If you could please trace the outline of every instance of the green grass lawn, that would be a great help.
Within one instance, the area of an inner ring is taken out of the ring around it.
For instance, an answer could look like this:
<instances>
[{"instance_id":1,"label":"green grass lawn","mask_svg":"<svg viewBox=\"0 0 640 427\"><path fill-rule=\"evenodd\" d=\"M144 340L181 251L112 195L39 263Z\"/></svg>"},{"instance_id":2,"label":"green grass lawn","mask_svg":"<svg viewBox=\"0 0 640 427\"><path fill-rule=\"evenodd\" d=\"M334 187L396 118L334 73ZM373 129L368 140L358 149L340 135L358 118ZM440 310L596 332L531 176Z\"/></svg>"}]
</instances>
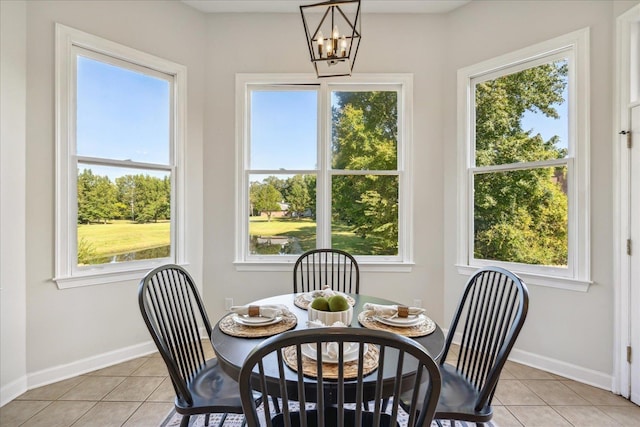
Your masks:
<instances>
[{"instance_id":1,"label":"green grass lawn","mask_svg":"<svg viewBox=\"0 0 640 427\"><path fill-rule=\"evenodd\" d=\"M78 239L88 242L94 250L94 257L103 257L132 252L169 245L170 241L170 221L164 221L156 223L141 224L133 223L127 220L115 220L105 224L78 225ZM285 236L297 238L303 251L307 251L316 247L316 224L314 220L309 218L294 219L290 218L272 218L270 222L264 217L250 217L249 232L251 236ZM334 224L332 238L334 248L341 249L354 254L380 254L376 244L378 239L372 237L362 238L355 235L348 227Z\"/></svg>"},{"instance_id":2,"label":"green grass lawn","mask_svg":"<svg viewBox=\"0 0 640 427\"><path fill-rule=\"evenodd\" d=\"M267 217L259 216L261 217L251 216L249 224L249 232L250 236L290 236L298 239L303 251L306 251L315 248L316 238L316 224L314 220L307 218L303 218L297 219L277 217L268 222Z\"/></svg>"},{"instance_id":3,"label":"green grass lawn","mask_svg":"<svg viewBox=\"0 0 640 427\"><path fill-rule=\"evenodd\" d=\"M314 220L309 218L291 218L275 217L269 222L266 216L250 217L249 232L250 236L289 236L297 238L303 251L307 251L316 247L316 224ZM380 255L382 253L377 244L379 239L373 237L361 238L353 233L348 226L337 224L332 224L332 247L338 249L344 250L353 254Z\"/></svg>"},{"instance_id":4,"label":"green grass lawn","mask_svg":"<svg viewBox=\"0 0 640 427\"><path fill-rule=\"evenodd\" d=\"M105 224L78 225L78 240L84 239L93 246L96 256L107 256L163 246L170 245L170 221L162 221L157 223L139 224L126 220L115 220Z\"/></svg>"}]
</instances>

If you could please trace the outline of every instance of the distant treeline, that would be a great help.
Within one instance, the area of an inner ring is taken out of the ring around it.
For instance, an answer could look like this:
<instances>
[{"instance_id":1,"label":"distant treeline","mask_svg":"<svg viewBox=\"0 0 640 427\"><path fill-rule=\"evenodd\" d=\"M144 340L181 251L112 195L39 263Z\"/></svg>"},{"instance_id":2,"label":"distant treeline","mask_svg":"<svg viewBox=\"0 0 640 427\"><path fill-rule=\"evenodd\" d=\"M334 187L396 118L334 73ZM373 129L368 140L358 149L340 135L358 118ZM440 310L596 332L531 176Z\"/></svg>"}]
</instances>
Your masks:
<instances>
[{"instance_id":1,"label":"distant treeline","mask_svg":"<svg viewBox=\"0 0 640 427\"><path fill-rule=\"evenodd\" d=\"M115 183L110 180L108 176L102 176L94 175L91 169L84 169L78 176L78 224L86 224L100 222L104 223L116 219L127 219L139 223L155 222L170 219L171 182L169 177L160 178L142 174L132 175L126 175L115 179Z\"/></svg>"}]
</instances>

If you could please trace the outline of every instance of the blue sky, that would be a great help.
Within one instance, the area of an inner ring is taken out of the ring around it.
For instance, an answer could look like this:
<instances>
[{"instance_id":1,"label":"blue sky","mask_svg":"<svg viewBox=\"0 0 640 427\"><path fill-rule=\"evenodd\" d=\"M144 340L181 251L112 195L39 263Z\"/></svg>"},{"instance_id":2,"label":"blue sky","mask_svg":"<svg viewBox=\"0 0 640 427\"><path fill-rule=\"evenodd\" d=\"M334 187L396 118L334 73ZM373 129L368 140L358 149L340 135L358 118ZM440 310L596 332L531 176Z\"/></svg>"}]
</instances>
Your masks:
<instances>
[{"instance_id":1,"label":"blue sky","mask_svg":"<svg viewBox=\"0 0 640 427\"><path fill-rule=\"evenodd\" d=\"M315 169L316 149L316 131L317 99L316 92L311 90L302 92L282 91L253 91L252 96L251 136L252 140L250 169ZM527 111L522 119L522 126L525 131L531 130L533 135L540 133L545 141L557 134L560 138L559 147L566 148L568 143L567 102L556 107L561 119L548 118L540 113ZM568 99L568 93L565 88L564 99Z\"/></svg>"},{"instance_id":2,"label":"blue sky","mask_svg":"<svg viewBox=\"0 0 640 427\"><path fill-rule=\"evenodd\" d=\"M77 96L77 153L82 156L99 157L122 160L128 159L140 162L169 164L170 110L170 83L165 80L84 57L78 55ZM116 168L108 168L91 165L92 171L96 174L114 177L129 173L138 173L138 170L131 170Z\"/></svg>"},{"instance_id":3,"label":"blue sky","mask_svg":"<svg viewBox=\"0 0 640 427\"><path fill-rule=\"evenodd\" d=\"M135 72L80 56L78 60L78 78L77 149L78 155L165 164L169 163L170 84L166 80ZM295 91L280 90L266 91L253 91L251 102L251 134L252 140L250 169L315 169L317 162L316 136L317 132L317 93L314 89ZM554 135L559 135L561 140L560 147L567 147L567 102L557 108L562 118L558 120L527 112L522 120L523 130L533 130L532 134L540 133L546 141ZM136 170L90 165L93 172L100 175L107 175L112 179L125 174L141 172ZM163 173L142 171L155 176L163 176Z\"/></svg>"},{"instance_id":4,"label":"blue sky","mask_svg":"<svg viewBox=\"0 0 640 427\"><path fill-rule=\"evenodd\" d=\"M558 119L549 118L539 113L535 114L529 111L525 112L522 122L522 127L525 131L532 130L532 135L539 133L545 141L556 135L560 136L559 148L568 148L568 101L568 90L566 87L563 93L564 103L555 107L561 117Z\"/></svg>"},{"instance_id":5,"label":"blue sky","mask_svg":"<svg viewBox=\"0 0 640 427\"><path fill-rule=\"evenodd\" d=\"M306 91L253 91L251 99L251 150L250 169L315 169L317 164L317 93L314 89Z\"/></svg>"}]
</instances>

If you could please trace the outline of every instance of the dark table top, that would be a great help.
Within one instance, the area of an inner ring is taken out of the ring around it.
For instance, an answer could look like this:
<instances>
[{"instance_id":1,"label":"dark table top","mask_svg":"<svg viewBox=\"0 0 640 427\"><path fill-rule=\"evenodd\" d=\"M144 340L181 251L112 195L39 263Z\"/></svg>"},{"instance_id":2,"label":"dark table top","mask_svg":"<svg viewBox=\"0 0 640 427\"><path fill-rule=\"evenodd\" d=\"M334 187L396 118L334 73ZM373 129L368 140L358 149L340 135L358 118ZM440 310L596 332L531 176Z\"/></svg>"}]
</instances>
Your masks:
<instances>
[{"instance_id":1,"label":"dark table top","mask_svg":"<svg viewBox=\"0 0 640 427\"><path fill-rule=\"evenodd\" d=\"M265 337L255 338L235 337L228 335L221 331L218 322L213 329L211 339L213 347L222 369L234 379L238 379L244 360L252 349L267 338ZM296 327L292 329L307 329L307 310L298 307L293 303L296 295L292 293L272 297L259 300L251 303L256 305L269 304L285 304L298 319ZM436 330L430 335L412 338L423 345L435 360L439 360L444 348L444 334L440 327L436 325ZM363 311L364 303L387 304L395 304L395 302L385 299L358 294L349 294L355 299L354 314L352 322L350 326L356 328L364 328L358 321L358 314ZM287 381L297 382L297 375L292 371L287 373ZM311 378L304 379L312 385L316 380ZM375 374L370 374L373 382L375 382ZM389 376L393 378L394 372L389 372ZM334 393L329 393L329 398ZM408 365L407 370L412 369Z\"/></svg>"}]
</instances>

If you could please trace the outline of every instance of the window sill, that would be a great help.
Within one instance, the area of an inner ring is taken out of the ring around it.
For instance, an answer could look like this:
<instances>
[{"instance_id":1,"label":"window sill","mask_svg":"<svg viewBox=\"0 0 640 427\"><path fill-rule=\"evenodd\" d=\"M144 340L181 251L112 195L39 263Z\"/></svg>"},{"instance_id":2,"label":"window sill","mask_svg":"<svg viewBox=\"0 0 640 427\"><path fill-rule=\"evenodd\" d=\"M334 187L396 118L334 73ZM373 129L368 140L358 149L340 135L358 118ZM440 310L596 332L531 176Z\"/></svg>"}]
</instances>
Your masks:
<instances>
[{"instance_id":1,"label":"window sill","mask_svg":"<svg viewBox=\"0 0 640 427\"><path fill-rule=\"evenodd\" d=\"M263 272L269 272L284 271L291 272L296 261L286 261L282 260L277 262L253 261L238 261L234 262L236 271ZM362 262L358 261L358 265L361 272L397 272L406 273L412 271L414 264L413 262L388 262L390 263Z\"/></svg>"},{"instance_id":2,"label":"window sill","mask_svg":"<svg viewBox=\"0 0 640 427\"><path fill-rule=\"evenodd\" d=\"M164 259L162 262L151 263L147 263L128 269L111 270L105 267L98 267L80 272L77 275L57 277L52 279L57 285L58 289L66 289L89 286L120 282L133 281L138 281L142 279L147 272L154 268L167 263ZM183 263L181 266L188 265Z\"/></svg>"},{"instance_id":3,"label":"window sill","mask_svg":"<svg viewBox=\"0 0 640 427\"><path fill-rule=\"evenodd\" d=\"M521 278L527 286L532 285L548 287L579 292L587 292L590 286L593 282L589 280L585 280L554 276L548 276L522 272L514 270L510 270ZM469 276L482 267L480 267L465 265L456 265L459 274Z\"/></svg>"}]
</instances>

